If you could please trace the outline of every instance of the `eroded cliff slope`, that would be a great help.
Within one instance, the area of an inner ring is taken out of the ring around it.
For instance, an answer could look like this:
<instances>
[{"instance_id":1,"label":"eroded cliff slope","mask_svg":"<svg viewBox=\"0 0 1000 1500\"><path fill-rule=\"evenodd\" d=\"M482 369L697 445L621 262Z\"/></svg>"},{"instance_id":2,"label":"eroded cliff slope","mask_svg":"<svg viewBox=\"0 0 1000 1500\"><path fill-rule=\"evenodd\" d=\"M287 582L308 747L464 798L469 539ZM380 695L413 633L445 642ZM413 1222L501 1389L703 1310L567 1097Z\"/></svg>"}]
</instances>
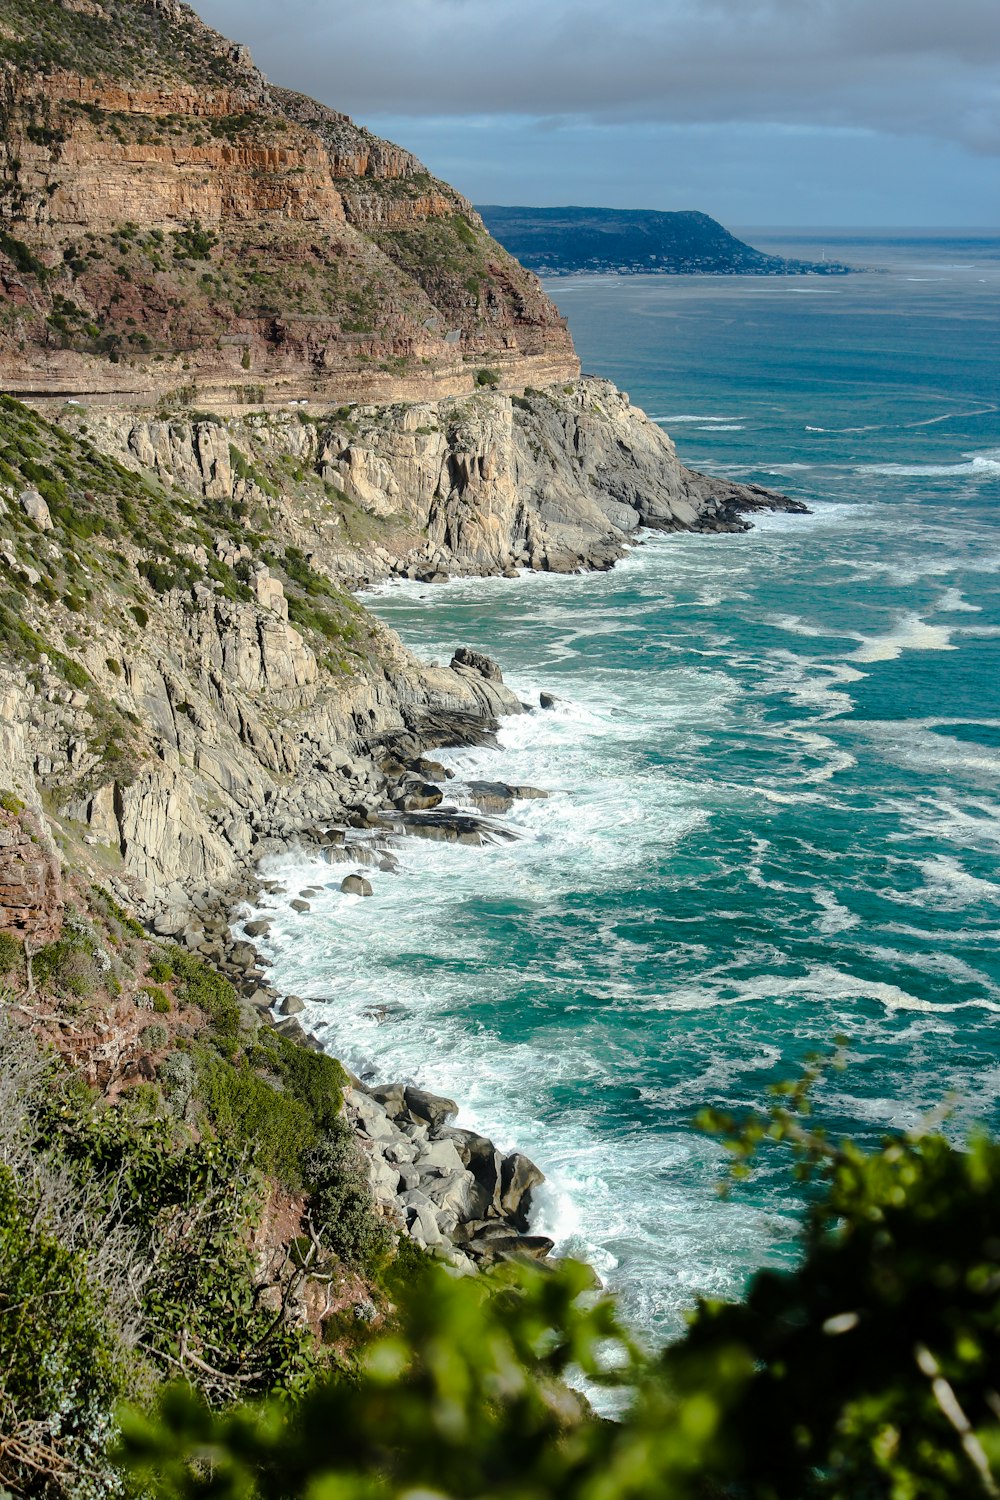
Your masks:
<instances>
[{"instance_id":1,"label":"eroded cliff slope","mask_svg":"<svg viewBox=\"0 0 1000 1500\"><path fill-rule=\"evenodd\" d=\"M324 105L268 83L244 48L219 36L178 0L4 0L0 12L0 380L10 391L114 397L143 405L173 391L222 408L299 398L378 400L462 393L485 381L510 390L575 377L579 368L565 324L535 278L492 240L471 205L406 151L379 139Z\"/></svg>"}]
</instances>

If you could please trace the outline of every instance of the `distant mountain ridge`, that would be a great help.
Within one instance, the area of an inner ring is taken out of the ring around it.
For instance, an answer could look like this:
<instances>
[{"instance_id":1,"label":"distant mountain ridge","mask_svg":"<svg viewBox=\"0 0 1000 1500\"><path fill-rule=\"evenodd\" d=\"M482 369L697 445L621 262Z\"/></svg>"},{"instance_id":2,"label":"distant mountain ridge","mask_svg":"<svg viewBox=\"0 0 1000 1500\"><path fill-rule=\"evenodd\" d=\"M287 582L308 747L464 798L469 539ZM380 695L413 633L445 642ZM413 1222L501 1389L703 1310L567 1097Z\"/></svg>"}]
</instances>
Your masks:
<instances>
[{"instance_id":1,"label":"distant mountain ridge","mask_svg":"<svg viewBox=\"0 0 1000 1500\"><path fill-rule=\"evenodd\" d=\"M702 212L635 210L572 206L553 208L493 205L476 205L492 236L525 265L536 272L553 274L578 272L742 274L847 274L852 268L843 264L789 259L760 252L734 236L715 220Z\"/></svg>"}]
</instances>

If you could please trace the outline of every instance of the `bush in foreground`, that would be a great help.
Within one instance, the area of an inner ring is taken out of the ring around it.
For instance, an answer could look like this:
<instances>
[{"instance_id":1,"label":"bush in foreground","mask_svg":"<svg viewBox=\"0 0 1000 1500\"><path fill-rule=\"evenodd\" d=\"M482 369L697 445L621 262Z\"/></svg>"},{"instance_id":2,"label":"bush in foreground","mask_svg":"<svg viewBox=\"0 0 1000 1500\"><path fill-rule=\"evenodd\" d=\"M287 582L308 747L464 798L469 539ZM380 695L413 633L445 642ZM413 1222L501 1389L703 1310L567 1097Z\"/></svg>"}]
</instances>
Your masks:
<instances>
[{"instance_id":1,"label":"bush in foreground","mask_svg":"<svg viewBox=\"0 0 1000 1500\"><path fill-rule=\"evenodd\" d=\"M807 1122L809 1073L767 1116L735 1121L711 1115L703 1123L726 1137L741 1174L761 1147L791 1151L797 1177L815 1181L799 1264L792 1272L759 1272L742 1304L700 1303L686 1337L655 1360L642 1355L618 1323L610 1303L586 1298L586 1270L568 1263L547 1274L520 1268L505 1277L459 1281L432 1270L412 1286L398 1330L368 1347L358 1382L320 1380L295 1404L275 1400L214 1415L189 1391L172 1390L155 1417L126 1417L125 1457L137 1479L157 1496L404 1500L415 1495L483 1500L647 1500L651 1497L750 1500L941 1500L999 1494L1000 1454L1000 1146L981 1138L962 1151L939 1134L889 1137L877 1151L833 1142ZM618 1424L595 1420L564 1382L574 1372L630 1390L629 1406Z\"/></svg>"}]
</instances>

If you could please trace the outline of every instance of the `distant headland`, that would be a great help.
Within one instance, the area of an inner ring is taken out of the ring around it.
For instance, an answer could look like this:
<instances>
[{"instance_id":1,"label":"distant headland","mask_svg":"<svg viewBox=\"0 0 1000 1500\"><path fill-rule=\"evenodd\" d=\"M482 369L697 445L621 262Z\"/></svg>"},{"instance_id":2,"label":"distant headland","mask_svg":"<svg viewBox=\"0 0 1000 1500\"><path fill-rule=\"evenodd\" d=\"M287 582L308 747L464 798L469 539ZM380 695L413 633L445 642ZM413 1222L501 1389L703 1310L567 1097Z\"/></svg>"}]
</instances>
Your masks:
<instances>
[{"instance_id":1,"label":"distant headland","mask_svg":"<svg viewBox=\"0 0 1000 1500\"><path fill-rule=\"evenodd\" d=\"M734 236L709 215L695 211L668 212L571 206L554 208L493 205L476 205L491 234L527 267L541 274L570 274L582 272L734 275L849 274L854 268L839 262L790 259L761 252Z\"/></svg>"}]
</instances>

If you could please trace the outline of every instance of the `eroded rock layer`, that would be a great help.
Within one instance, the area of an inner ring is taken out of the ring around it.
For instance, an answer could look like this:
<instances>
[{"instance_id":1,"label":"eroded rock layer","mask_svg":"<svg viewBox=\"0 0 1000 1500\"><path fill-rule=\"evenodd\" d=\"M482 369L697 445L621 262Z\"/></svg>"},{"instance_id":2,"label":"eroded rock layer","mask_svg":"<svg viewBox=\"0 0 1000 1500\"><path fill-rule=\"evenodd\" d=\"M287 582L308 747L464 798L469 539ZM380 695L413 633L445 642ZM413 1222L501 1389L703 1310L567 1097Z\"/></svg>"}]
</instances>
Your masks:
<instances>
[{"instance_id":1,"label":"eroded rock layer","mask_svg":"<svg viewBox=\"0 0 1000 1500\"><path fill-rule=\"evenodd\" d=\"M41 0L7 0L0 37L0 381L10 391L111 397L142 404L181 390L200 403L226 409L308 397L337 401L461 393L486 380L508 390L573 377L579 369L565 323L530 273L492 240L471 205L412 156L316 101L269 84L242 48L204 26L189 7L152 0L96 0L84 6Z\"/></svg>"}]
</instances>

